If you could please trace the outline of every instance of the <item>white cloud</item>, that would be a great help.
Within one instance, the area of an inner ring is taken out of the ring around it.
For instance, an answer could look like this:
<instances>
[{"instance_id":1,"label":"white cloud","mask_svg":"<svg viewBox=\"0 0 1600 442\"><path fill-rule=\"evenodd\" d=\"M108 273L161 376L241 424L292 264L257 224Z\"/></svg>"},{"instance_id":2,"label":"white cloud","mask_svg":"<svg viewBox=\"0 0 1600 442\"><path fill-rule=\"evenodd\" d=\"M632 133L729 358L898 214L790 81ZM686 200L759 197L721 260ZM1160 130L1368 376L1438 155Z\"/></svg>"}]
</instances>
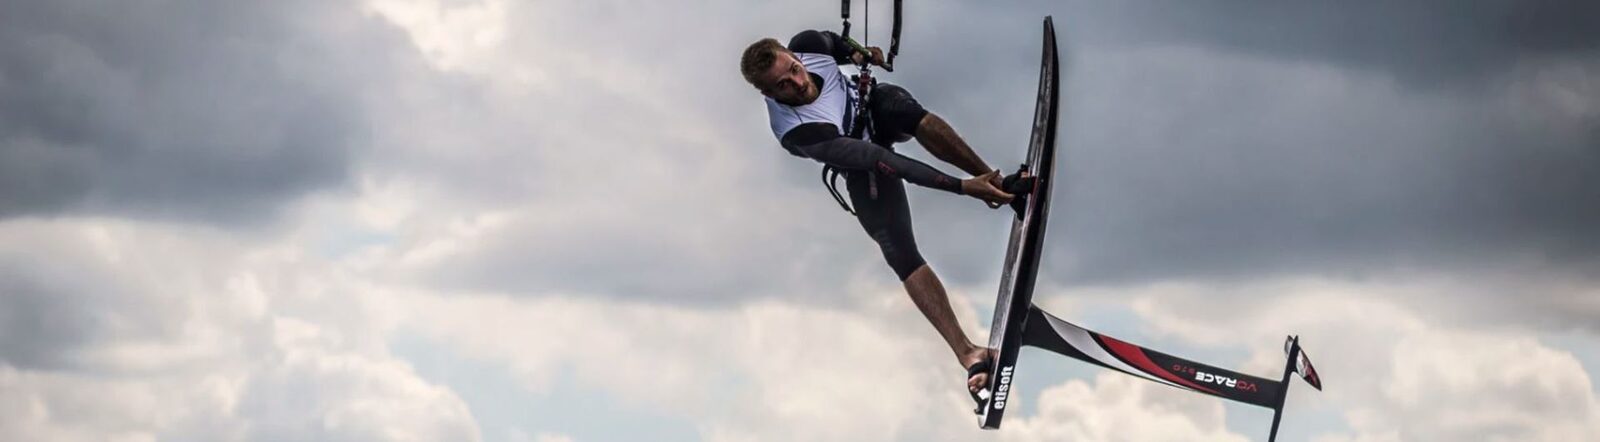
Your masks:
<instances>
[{"instance_id":1,"label":"white cloud","mask_svg":"<svg viewBox=\"0 0 1600 442\"><path fill-rule=\"evenodd\" d=\"M288 247L250 243L215 232L177 226L99 219L59 219L44 221L12 221L0 224L0 262L8 270L0 325L9 335L29 338L9 341L0 359L0 440L475 440L479 437L470 412L456 394L420 379L406 364L388 355L383 345L381 309L368 307L370 294Z\"/></svg>"},{"instance_id":2,"label":"white cloud","mask_svg":"<svg viewBox=\"0 0 1600 442\"><path fill-rule=\"evenodd\" d=\"M1381 384L1383 396L1373 404L1353 407L1349 414L1358 434L1396 432L1408 440L1482 440L1561 441L1580 440L1600 432L1600 404L1590 377L1570 352L1543 346L1540 342L1525 335L1454 330L1444 330L1401 337L1392 348L1390 373Z\"/></svg>"},{"instance_id":3,"label":"white cloud","mask_svg":"<svg viewBox=\"0 0 1600 442\"><path fill-rule=\"evenodd\" d=\"M1350 427L1349 433L1322 435L1329 440L1575 440L1600 431L1600 401L1589 374L1570 350L1551 347L1530 330L1501 326L1475 327L1470 323L1450 322L1393 300L1409 298L1408 292L1440 290L1427 284L1375 281L1360 283L1322 280L1268 281L1243 287L1155 286L1139 293L1134 304L1155 334L1207 347L1228 348L1244 343L1253 352L1242 368L1247 372L1273 373L1281 369L1283 334L1299 334L1328 388L1325 392L1291 396L1291 407L1303 410L1339 410ZM1211 294L1227 290L1276 293L1255 303L1215 303Z\"/></svg>"},{"instance_id":4,"label":"white cloud","mask_svg":"<svg viewBox=\"0 0 1600 442\"><path fill-rule=\"evenodd\" d=\"M422 295L411 300L418 317L406 326L447 343L468 358L504 363L528 390L546 390L558 372L568 372L583 387L696 422L706 440L919 440L941 434L933 428L969 431L960 371L953 358L907 301L861 310L834 310L763 301L733 308L694 309L660 305L552 296L531 299L459 295L443 297Z\"/></svg>"},{"instance_id":5,"label":"white cloud","mask_svg":"<svg viewBox=\"0 0 1600 442\"><path fill-rule=\"evenodd\" d=\"M464 357L503 363L529 391L545 391L559 373L567 373L585 389L694 422L707 440L968 440L971 436L1036 441L1064 436L1086 440L1235 439L1216 400L1110 373L1040 389L1036 416L1013 415L1000 433L981 433L973 427L954 361L895 285L858 282L849 289L858 303L825 308L772 299L714 308L547 294L533 298L388 287L371 266L328 266L290 246L258 244L214 232L124 221L63 219L47 221L12 221L0 226L0 255L30 287L55 289L69 310L116 305L116 309L79 316L81 333L61 335L68 358L39 355L56 365L20 366L10 358L0 378L8 437L65 440L146 440L181 435L227 440L311 437L359 440L472 440L480 436L470 413L453 392L420 379L383 344L395 330L417 331L459 350ZM1439 289L1425 283L1295 280L1227 288L1242 293L1277 293L1259 303L1219 305L1206 295L1223 288L1176 283L1129 289L1075 289L1074 296L1129 299L1153 336L1221 350L1244 344L1252 356L1236 365L1246 372L1272 373L1279 366L1281 333L1300 333L1328 383L1328 392L1292 396L1296 410L1338 410L1350 430L1320 436L1329 440L1464 438L1484 434L1519 440L1565 440L1600 429L1600 410L1590 377L1573 356L1517 329L1486 331L1424 315L1391 299ZM976 313L957 303L965 325L981 341ZM6 302L34 299L13 290ZM51 260L28 260L47 250Z\"/></svg>"},{"instance_id":6,"label":"white cloud","mask_svg":"<svg viewBox=\"0 0 1600 442\"><path fill-rule=\"evenodd\" d=\"M441 2L397 0L371 0L365 5L369 10L402 27L409 35L421 54L425 56L435 68L443 70L480 69L495 60L495 51L506 36L508 2L501 0L474 2L451 2L450 6Z\"/></svg>"},{"instance_id":7,"label":"white cloud","mask_svg":"<svg viewBox=\"0 0 1600 442\"><path fill-rule=\"evenodd\" d=\"M1001 440L1012 441L1146 441L1157 440L1244 441L1249 439L1225 428L1223 405L1218 400L1175 389L1120 373L1106 372L1095 376L1093 384L1077 379L1047 388L1040 393L1038 413L1033 416L1008 418L1000 430Z\"/></svg>"},{"instance_id":8,"label":"white cloud","mask_svg":"<svg viewBox=\"0 0 1600 442\"><path fill-rule=\"evenodd\" d=\"M541 432L531 435L520 429L513 429L509 431L508 442L573 442L576 440L567 435L549 432Z\"/></svg>"},{"instance_id":9,"label":"white cloud","mask_svg":"<svg viewBox=\"0 0 1600 442\"><path fill-rule=\"evenodd\" d=\"M444 296L418 293L406 303L418 316L403 326L444 342L468 358L505 366L531 391L548 391L558 376L569 376L586 389L696 423L704 440L724 441L815 440L1056 440L1066 436L1079 440L1244 440L1226 427L1222 405L1215 400L1111 372L1090 380L1074 380L1039 391L1037 415L1011 415L1000 432L978 431L960 381L960 369L903 295L892 287L860 287L874 294L872 302L843 309L827 309L768 301L727 308L694 308L558 296L532 298L461 294ZM959 311L964 323L973 329L975 312Z\"/></svg>"},{"instance_id":10,"label":"white cloud","mask_svg":"<svg viewBox=\"0 0 1600 442\"><path fill-rule=\"evenodd\" d=\"M534 442L571 442L575 441L571 437L564 435L549 433L540 433L535 437Z\"/></svg>"}]
</instances>

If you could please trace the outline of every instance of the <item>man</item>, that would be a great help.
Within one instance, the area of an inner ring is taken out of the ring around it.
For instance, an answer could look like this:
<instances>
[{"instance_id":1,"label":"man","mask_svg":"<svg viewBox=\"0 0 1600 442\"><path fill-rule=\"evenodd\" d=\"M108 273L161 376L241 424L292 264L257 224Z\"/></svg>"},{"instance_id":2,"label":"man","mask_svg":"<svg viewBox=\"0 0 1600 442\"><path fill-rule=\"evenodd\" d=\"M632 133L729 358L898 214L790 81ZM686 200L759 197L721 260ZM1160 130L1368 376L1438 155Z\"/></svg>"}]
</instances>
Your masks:
<instances>
[{"instance_id":1,"label":"man","mask_svg":"<svg viewBox=\"0 0 1600 442\"><path fill-rule=\"evenodd\" d=\"M889 84L876 85L868 98L871 124L867 126L867 141L848 136L855 123L856 87L839 71L839 63L865 61L882 66L882 50L868 47L869 55L858 52L836 33L812 30L794 36L786 47L769 38L750 45L743 54L740 67L744 78L765 96L771 127L781 146L795 156L812 159L839 170L845 177L850 200L860 224L875 241L917 307L938 331L969 375L968 388L973 394L986 385L991 350L971 343L955 319L943 285L916 249L903 180L922 186L980 199L994 208L1013 201L1014 195L1001 189L1002 181L1015 193L1032 186L1027 177L1002 177L973 152L942 118L923 109L905 89ZM913 137L937 158L972 174L974 178L958 179L918 161L893 152L892 145Z\"/></svg>"}]
</instances>

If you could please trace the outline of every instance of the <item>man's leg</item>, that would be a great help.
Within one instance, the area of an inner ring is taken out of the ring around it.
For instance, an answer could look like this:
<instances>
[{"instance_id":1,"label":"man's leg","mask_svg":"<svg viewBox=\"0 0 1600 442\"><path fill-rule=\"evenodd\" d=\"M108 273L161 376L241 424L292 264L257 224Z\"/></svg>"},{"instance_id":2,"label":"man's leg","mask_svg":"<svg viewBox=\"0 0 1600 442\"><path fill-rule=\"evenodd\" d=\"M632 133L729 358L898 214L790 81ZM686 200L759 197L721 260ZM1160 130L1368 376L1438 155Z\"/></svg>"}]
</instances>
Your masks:
<instances>
[{"instance_id":1,"label":"man's leg","mask_svg":"<svg viewBox=\"0 0 1600 442\"><path fill-rule=\"evenodd\" d=\"M973 344L964 333L954 315L945 290L935 273L928 265L924 264L903 281L905 287L913 302L951 348L962 367L969 367L991 356L987 348ZM981 374L968 379L969 390L975 391L983 387L987 382L987 375Z\"/></svg>"},{"instance_id":2,"label":"man's leg","mask_svg":"<svg viewBox=\"0 0 1600 442\"><path fill-rule=\"evenodd\" d=\"M886 145L915 138L927 151L940 160L955 166L974 176L980 176L993 170L987 163L983 161L946 121L937 115L924 109L907 90L898 86L886 83L874 88L872 95L874 130L874 143ZM997 176L992 184L1000 185Z\"/></svg>"},{"instance_id":3,"label":"man's leg","mask_svg":"<svg viewBox=\"0 0 1600 442\"><path fill-rule=\"evenodd\" d=\"M936 275L921 256L916 246L904 184L901 180L860 171L846 172L847 188L859 221L868 234L877 242L887 262L902 281L913 302L944 340L964 369L987 357L987 349L973 344L963 331L952 310L947 293ZM968 380L970 389L987 382L987 375L978 375Z\"/></svg>"},{"instance_id":4,"label":"man's leg","mask_svg":"<svg viewBox=\"0 0 1600 442\"><path fill-rule=\"evenodd\" d=\"M975 176L984 174L992 170L953 129L948 123L936 114L928 112L917 125L916 138L920 144L934 156L940 160L955 166Z\"/></svg>"}]
</instances>

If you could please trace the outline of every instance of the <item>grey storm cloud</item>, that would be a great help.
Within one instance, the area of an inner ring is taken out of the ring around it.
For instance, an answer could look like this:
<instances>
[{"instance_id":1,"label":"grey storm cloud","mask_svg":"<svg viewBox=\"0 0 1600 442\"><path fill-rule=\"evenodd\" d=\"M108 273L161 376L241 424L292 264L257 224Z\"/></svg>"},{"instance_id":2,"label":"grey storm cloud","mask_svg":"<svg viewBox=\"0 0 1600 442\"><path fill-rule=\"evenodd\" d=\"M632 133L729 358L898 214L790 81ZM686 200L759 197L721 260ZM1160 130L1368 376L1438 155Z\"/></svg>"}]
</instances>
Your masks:
<instances>
[{"instance_id":1,"label":"grey storm cloud","mask_svg":"<svg viewBox=\"0 0 1600 442\"><path fill-rule=\"evenodd\" d=\"M1206 0L1187 2L1119 2L1113 5L1075 4L1061 9L1033 3L1026 8L1053 9L1072 24L1066 28L1070 35L1103 42L1128 44L1197 43L1286 59L1316 60L1391 72L1401 80L1434 83L1463 79L1480 79L1503 69L1506 63L1534 55L1580 53L1600 50L1600 29L1592 25L1600 19L1600 4L1579 0L1563 0L1532 2L1507 0L1464 2L1433 0L1397 2L1371 1L1345 2L1266 2L1227 0Z\"/></svg>"},{"instance_id":2,"label":"grey storm cloud","mask_svg":"<svg viewBox=\"0 0 1600 442\"><path fill-rule=\"evenodd\" d=\"M1594 133L1530 129L1504 106L1502 93L1438 96L1407 90L1373 76L1325 76L1317 72L1250 62L1219 64L1179 52L1124 58L1113 56L1079 70L1079 103L1085 106L1063 122L1073 133L1064 142L1068 189L1063 193L1068 247L1056 247L1055 252L1084 251L1082 278L1141 277L1153 273L1260 274L1286 269L1381 268L1416 260L1432 261L1534 251L1567 263L1590 261L1600 249L1600 206L1592 204L1600 194ZM1145 69L1168 71L1160 74L1140 74Z\"/></svg>"},{"instance_id":3,"label":"grey storm cloud","mask_svg":"<svg viewBox=\"0 0 1600 442\"><path fill-rule=\"evenodd\" d=\"M362 104L367 82L382 73L384 45L405 48L403 41L348 9L320 2L219 3L207 2L99 2L73 1L4 1L0 7L0 129L0 217L81 213L106 213L155 218L202 219L215 222L247 222L270 216L281 203L311 190L342 184L350 166L352 150L365 137Z\"/></svg>"},{"instance_id":4,"label":"grey storm cloud","mask_svg":"<svg viewBox=\"0 0 1600 442\"><path fill-rule=\"evenodd\" d=\"M901 72L901 80L932 109L945 114L997 166L1007 166L1005 145L1020 141L1031 106L996 103L996 96L1024 103L1032 86L1035 27L999 25L1020 22L1015 14L1054 14L1062 32L1065 66L1061 178L1045 276L1062 282L1111 283L1183 278L1230 279L1292 274L1354 276L1400 269L1468 272L1505 261L1525 262L1575 278L1594 271L1600 257L1600 110L1600 47L1599 6L1584 2L1474 2L1268 3L1207 1L1015 6L1003 13L981 14L945 33L907 31L905 45L968 48L977 28L1003 29L982 36L985 42L1020 42L1013 51L961 51L980 62L958 63L922 51L948 70ZM968 282L992 278L990 261L1002 235L974 227L968 210L913 192L922 247Z\"/></svg>"}]
</instances>

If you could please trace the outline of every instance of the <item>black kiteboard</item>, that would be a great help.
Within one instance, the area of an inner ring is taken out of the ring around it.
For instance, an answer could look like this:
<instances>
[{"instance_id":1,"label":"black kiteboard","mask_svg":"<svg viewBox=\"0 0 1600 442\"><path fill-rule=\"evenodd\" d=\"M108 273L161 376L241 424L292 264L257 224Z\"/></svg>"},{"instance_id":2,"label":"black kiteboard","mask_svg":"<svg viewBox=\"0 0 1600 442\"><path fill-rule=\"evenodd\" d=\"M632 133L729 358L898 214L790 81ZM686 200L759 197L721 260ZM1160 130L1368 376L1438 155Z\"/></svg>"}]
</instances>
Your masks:
<instances>
[{"instance_id":1,"label":"black kiteboard","mask_svg":"<svg viewBox=\"0 0 1600 442\"><path fill-rule=\"evenodd\" d=\"M992 323L989 344L997 353L986 391L987 399L978 405L979 425L985 429L997 429L1011 397L1011 384L1029 313L1046 230L1054 167L1059 89L1059 64L1053 20L1047 16L1044 21L1043 44L1037 102L1025 169L1035 177L1035 185L1019 215L1013 222Z\"/></svg>"}]
</instances>

